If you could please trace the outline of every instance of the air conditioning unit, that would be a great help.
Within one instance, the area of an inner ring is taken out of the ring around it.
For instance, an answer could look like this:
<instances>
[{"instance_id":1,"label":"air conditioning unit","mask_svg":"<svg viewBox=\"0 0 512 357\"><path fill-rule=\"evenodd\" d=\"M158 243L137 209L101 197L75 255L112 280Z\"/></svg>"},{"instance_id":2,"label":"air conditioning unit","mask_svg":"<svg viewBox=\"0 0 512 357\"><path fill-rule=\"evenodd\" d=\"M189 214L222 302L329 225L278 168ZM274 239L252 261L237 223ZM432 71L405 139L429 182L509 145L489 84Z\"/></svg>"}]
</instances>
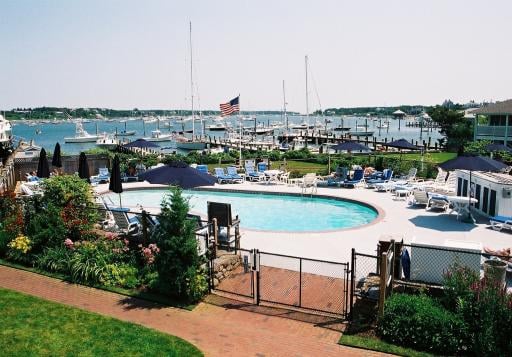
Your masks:
<instances>
[{"instance_id":1,"label":"air conditioning unit","mask_svg":"<svg viewBox=\"0 0 512 357\"><path fill-rule=\"evenodd\" d=\"M512 187L510 188L506 187L502 189L502 197L505 198L512 198Z\"/></svg>"}]
</instances>

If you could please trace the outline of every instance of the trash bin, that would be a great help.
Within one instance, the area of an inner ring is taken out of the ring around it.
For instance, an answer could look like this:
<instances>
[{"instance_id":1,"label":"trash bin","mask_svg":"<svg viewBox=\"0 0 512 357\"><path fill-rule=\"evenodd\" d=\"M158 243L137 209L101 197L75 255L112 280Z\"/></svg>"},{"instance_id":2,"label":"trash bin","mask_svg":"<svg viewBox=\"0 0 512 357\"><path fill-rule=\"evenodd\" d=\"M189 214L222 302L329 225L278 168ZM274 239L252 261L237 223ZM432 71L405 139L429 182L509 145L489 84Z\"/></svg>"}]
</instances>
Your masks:
<instances>
[{"instance_id":1,"label":"trash bin","mask_svg":"<svg viewBox=\"0 0 512 357\"><path fill-rule=\"evenodd\" d=\"M490 282L495 282L501 286L505 286L506 273L507 263L501 260L495 259L491 259L484 262L484 277Z\"/></svg>"}]
</instances>

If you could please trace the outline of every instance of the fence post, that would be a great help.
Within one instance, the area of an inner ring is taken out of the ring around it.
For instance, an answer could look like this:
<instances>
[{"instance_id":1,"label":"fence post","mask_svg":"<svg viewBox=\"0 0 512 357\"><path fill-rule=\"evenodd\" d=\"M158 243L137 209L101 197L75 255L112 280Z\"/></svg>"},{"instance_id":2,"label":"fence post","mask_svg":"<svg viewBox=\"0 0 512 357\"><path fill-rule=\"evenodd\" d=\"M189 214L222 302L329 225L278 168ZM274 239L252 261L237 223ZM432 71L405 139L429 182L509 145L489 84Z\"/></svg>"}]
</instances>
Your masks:
<instances>
[{"instance_id":1,"label":"fence post","mask_svg":"<svg viewBox=\"0 0 512 357\"><path fill-rule=\"evenodd\" d=\"M215 247L219 246L218 245L218 230L217 219L215 218L213 218L212 221L213 228L214 242Z\"/></svg>"},{"instance_id":2,"label":"fence post","mask_svg":"<svg viewBox=\"0 0 512 357\"><path fill-rule=\"evenodd\" d=\"M301 303L302 293L302 258L299 258L299 307L303 306L302 305Z\"/></svg>"},{"instance_id":3,"label":"fence post","mask_svg":"<svg viewBox=\"0 0 512 357\"><path fill-rule=\"evenodd\" d=\"M380 286L379 305L379 309L378 313L379 319L382 318L384 311L384 305L386 297L386 288L387 266L387 252L383 252L381 256L380 269Z\"/></svg>"},{"instance_id":4,"label":"fence post","mask_svg":"<svg viewBox=\"0 0 512 357\"><path fill-rule=\"evenodd\" d=\"M259 267L257 262L259 261L259 254L260 254L258 249L252 249L251 251L252 257L252 261L253 263L251 269L251 273L253 274L253 278L252 280L254 285L253 290L254 291L253 302L255 305L259 305L260 299L260 288L259 290L260 283L259 278L260 280L259 271Z\"/></svg>"},{"instance_id":5,"label":"fence post","mask_svg":"<svg viewBox=\"0 0 512 357\"><path fill-rule=\"evenodd\" d=\"M142 223L143 239L143 243L144 245L147 243L148 239L148 231L147 216L147 212L144 210L142 210Z\"/></svg>"},{"instance_id":6,"label":"fence post","mask_svg":"<svg viewBox=\"0 0 512 357\"><path fill-rule=\"evenodd\" d=\"M353 311L352 313L353 307L354 296L355 286L355 279L356 259L356 255L355 248L352 248L351 253L351 258L350 279L350 287L349 308L350 306L349 317L351 321L353 317Z\"/></svg>"}]
</instances>

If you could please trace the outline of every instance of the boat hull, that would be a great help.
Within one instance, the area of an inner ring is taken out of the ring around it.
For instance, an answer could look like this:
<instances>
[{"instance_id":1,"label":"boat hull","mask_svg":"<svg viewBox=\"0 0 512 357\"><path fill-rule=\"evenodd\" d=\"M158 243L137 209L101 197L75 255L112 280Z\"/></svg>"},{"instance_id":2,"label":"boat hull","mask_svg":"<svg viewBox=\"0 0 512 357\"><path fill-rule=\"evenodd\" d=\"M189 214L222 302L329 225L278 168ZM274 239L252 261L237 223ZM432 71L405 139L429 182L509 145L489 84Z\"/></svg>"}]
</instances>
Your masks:
<instances>
[{"instance_id":1,"label":"boat hull","mask_svg":"<svg viewBox=\"0 0 512 357\"><path fill-rule=\"evenodd\" d=\"M93 137L77 137L79 138L72 137L64 138L64 142L67 143L86 143L93 142L95 143L98 139L100 137L95 137L95 136Z\"/></svg>"},{"instance_id":2,"label":"boat hull","mask_svg":"<svg viewBox=\"0 0 512 357\"><path fill-rule=\"evenodd\" d=\"M354 132L349 132L350 135L355 136L373 136L374 132L372 131L352 131Z\"/></svg>"}]
</instances>

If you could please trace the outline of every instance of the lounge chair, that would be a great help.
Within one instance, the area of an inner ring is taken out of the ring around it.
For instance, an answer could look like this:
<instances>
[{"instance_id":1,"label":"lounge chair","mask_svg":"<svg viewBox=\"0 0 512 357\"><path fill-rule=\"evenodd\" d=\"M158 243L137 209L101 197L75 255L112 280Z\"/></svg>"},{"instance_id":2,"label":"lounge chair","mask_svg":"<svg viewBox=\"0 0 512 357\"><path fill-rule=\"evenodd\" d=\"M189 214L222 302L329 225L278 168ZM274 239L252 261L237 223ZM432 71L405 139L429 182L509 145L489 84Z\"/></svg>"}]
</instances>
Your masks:
<instances>
[{"instance_id":1,"label":"lounge chair","mask_svg":"<svg viewBox=\"0 0 512 357\"><path fill-rule=\"evenodd\" d=\"M279 176L279 182L287 185L289 184L289 180L290 172L285 172L280 175Z\"/></svg>"},{"instance_id":2,"label":"lounge chair","mask_svg":"<svg viewBox=\"0 0 512 357\"><path fill-rule=\"evenodd\" d=\"M256 167L258 172L262 172L262 173L268 169L268 164L265 162L259 162Z\"/></svg>"},{"instance_id":3,"label":"lounge chair","mask_svg":"<svg viewBox=\"0 0 512 357\"><path fill-rule=\"evenodd\" d=\"M409 204L413 206L420 205L425 205L427 209L429 206L429 200L430 200L427 192L422 190L413 190L411 195L410 198Z\"/></svg>"},{"instance_id":4,"label":"lounge chair","mask_svg":"<svg viewBox=\"0 0 512 357\"><path fill-rule=\"evenodd\" d=\"M356 187L364 184L364 173L363 169L358 169L354 171L353 178L349 180L345 180L342 185L344 187L350 187L354 188Z\"/></svg>"},{"instance_id":5,"label":"lounge chair","mask_svg":"<svg viewBox=\"0 0 512 357\"><path fill-rule=\"evenodd\" d=\"M105 168L99 168L98 171L98 175L94 176L91 177L91 183L108 183L110 180L110 174L108 168L104 167Z\"/></svg>"},{"instance_id":6,"label":"lounge chair","mask_svg":"<svg viewBox=\"0 0 512 357\"><path fill-rule=\"evenodd\" d=\"M512 217L506 216L502 216L498 215L490 218L490 223L492 228L497 231L502 231L500 230L505 229L512 230Z\"/></svg>"},{"instance_id":7,"label":"lounge chair","mask_svg":"<svg viewBox=\"0 0 512 357\"><path fill-rule=\"evenodd\" d=\"M449 202L446 196L445 195L437 194L433 193L435 194L429 194L429 200L427 204L427 209L434 209L432 208L440 209L444 211L446 211L449 207Z\"/></svg>"},{"instance_id":8,"label":"lounge chair","mask_svg":"<svg viewBox=\"0 0 512 357\"><path fill-rule=\"evenodd\" d=\"M197 164L196 169L199 171L204 173L208 173L208 166L206 165L198 165Z\"/></svg>"},{"instance_id":9,"label":"lounge chair","mask_svg":"<svg viewBox=\"0 0 512 357\"><path fill-rule=\"evenodd\" d=\"M107 209L109 209L115 222L115 224L119 232L129 237L137 237L141 232L139 220L135 217L132 218L128 217L129 208L111 208L111 207Z\"/></svg>"},{"instance_id":10,"label":"lounge chair","mask_svg":"<svg viewBox=\"0 0 512 357\"><path fill-rule=\"evenodd\" d=\"M370 179L366 180L366 187L369 188L375 188L377 184L381 184L388 183L391 179L393 175L393 170L389 169L385 169L383 172L381 177L379 178Z\"/></svg>"},{"instance_id":11,"label":"lounge chair","mask_svg":"<svg viewBox=\"0 0 512 357\"><path fill-rule=\"evenodd\" d=\"M304 176L300 185L302 193L303 194L307 194L308 189L312 190L311 191L310 194L316 193L317 191L317 180L316 173L309 173Z\"/></svg>"},{"instance_id":12,"label":"lounge chair","mask_svg":"<svg viewBox=\"0 0 512 357\"><path fill-rule=\"evenodd\" d=\"M223 168L214 168L214 175L217 179L219 184L226 183L232 183L233 180L232 180L231 176L227 175L224 170Z\"/></svg>"},{"instance_id":13,"label":"lounge chair","mask_svg":"<svg viewBox=\"0 0 512 357\"><path fill-rule=\"evenodd\" d=\"M348 168L346 167L340 167L338 166L334 174L330 176L324 177L323 180L318 181L318 186L339 186L344 183L344 182L347 178L348 172Z\"/></svg>"},{"instance_id":14,"label":"lounge chair","mask_svg":"<svg viewBox=\"0 0 512 357\"><path fill-rule=\"evenodd\" d=\"M438 168L438 172L436 178L432 181L428 181L424 182L424 185L427 191L433 190L437 187L440 186L445 185L448 172Z\"/></svg>"},{"instance_id":15,"label":"lounge chair","mask_svg":"<svg viewBox=\"0 0 512 357\"><path fill-rule=\"evenodd\" d=\"M231 179L233 183L243 183L243 177L238 174L237 171L236 167L232 166L228 166L230 167L227 167L227 177L228 175Z\"/></svg>"},{"instance_id":16,"label":"lounge chair","mask_svg":"<svg viewBox=\"0 0 512 357\"><path fill-rule=\"evenodd\" d=\"M208 223L202 220L201 216L193 214L187 214L187 218L194 223L194 228L196 236L198 252L200 256L205 255L207 251L209 243L209 236Z\"/></svg>"},{"instance_id":17,"label":"lounge chair","mask_svg":"<svg viewBox=\"0 0 512 357\"><path fill-rule=\"evenodd\" d=\"M237 248L239 245L239 226L240 222L237 216L233 219L231 211L231 205L226 203L213 202L207 201L208 223L212 223L214 218L216 219L219 230L217 240L219 245L226 247L228 250L233 247ZM213 229L213 224L209 226Z\"/></svg>"},{"instance_id":18,"label":"lounge chair","mask_svg":"<svg viewBox=\"0 0 512 357\"><path fill-rule=\"evenodd\" d=\"M431 191L434 192L445 194L453 194L456 192L457 184L457 176L455 172L450 172L445 182L442 184L435 185Z\"/></svg>"},{"instance_id":19,"label":"lounge chair","mask_svg":"<svg viewBox=\"0 0 512 357\"><path fill-rule=\"evenodd\" d=\"M253 182L257 182L261 181L265 179L265 177L264 173L256 171L252 165L247 165L245 166L246 180Z\"/></svg>"}]
</instances>

